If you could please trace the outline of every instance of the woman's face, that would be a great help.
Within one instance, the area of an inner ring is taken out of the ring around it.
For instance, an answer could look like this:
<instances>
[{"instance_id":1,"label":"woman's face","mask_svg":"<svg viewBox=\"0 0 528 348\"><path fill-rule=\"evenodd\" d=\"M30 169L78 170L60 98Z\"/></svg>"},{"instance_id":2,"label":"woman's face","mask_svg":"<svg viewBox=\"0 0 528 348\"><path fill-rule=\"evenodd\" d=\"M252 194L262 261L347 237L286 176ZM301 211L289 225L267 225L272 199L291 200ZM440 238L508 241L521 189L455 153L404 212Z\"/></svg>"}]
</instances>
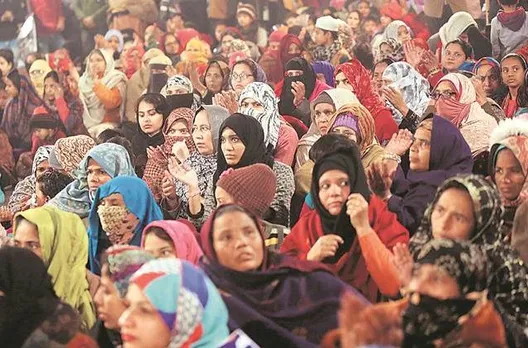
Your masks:
<instances>
[{"instance_id":1,"label":"woman's face","mask_svg":"<svg viewBox=\"0 0 528 348\"><path fill-rule=\"evenodd\" d=\"M341 211L350 194L349 176L345 172L335 169L326 171L319 179L319 199L326 210L333 216L337 216Z\"/></svg>"},{"instance_id":2,"label":"woman's face","mask_svg":"<svg viewBox=\"0 0 528 348\"><path fill-rule=\"evenodd\" d=\"M460 297L461 293L457 281L443 269L435 265L427 264L422 264L416 269L410 282L408 287L408 291L415 292L442 300Z\"/></svg>"},{"instance_id":3,"label":"woman's face","mask_svg":"<svg viewBox=\"0 0 528 348\"><path fill-rule=\"evenodd\" d=\"M113 178L106 172L104 168L99 165L94 159L90 158L88 162L87 171L87 176L88 188L90 192L94 192L101 186Z\"/></svg>"},{"instance_id":4,"label":"woman's face","mask_svg":"<svg viewBox=\"0 0 528 348\"><path fill-rule=\"evenodd\" d=\"M358 138L356 132L352 129L348 127L344 126L337 126L339 127L334 127L331 132L333 134L338 134L343 135L350 140L359 145Z\"/></svg>"},{"instance_id":5,"label":"woman's face","mask_svg":"<svg viewBox=\"0 0 528 348\"><path fill-rule=\"evenodd\" d=\"M141 101L138 107L138 122L141 130L145 133L150 136L154 136L160 132L163 125L164 118L162 114L156 111L155 106L147 102Z\"/></svg>"},{"instance_id":6,"label":"woman's face","mask_svg":"<svg viewBox=\"0 0 528 348\"><path fill-rule=\"evenodd\" d=\"M121 299L119 292L111 279L108 270L108 265L104 265L102 268L102 272L100 280L100 284L98 289L94 296L94 303L96 307L98 318L104 322L104 326L108 329L118 329L118 321L120 317L126 309L123 299Z\"/></svg>"},{"instance_id":7,"label":"woman's face","mask_svg":"<svg viewBox=\"0 0 528 348\"><path fill-rule=\"evenodd\" d=\"M233 36L229 35L225 35L222 39L221 43L222 51L225 55L226 54L229 52L231 43L235 39Z\"/></svg>"},{"instance_id":8,"label":"woman's face","mask_svg":"<svg viewBox=\"0 0 528 348\"><path fill-rule=\"evenodd\" d=\"M272 51L279 51L280 47L280 41L275 41L273 42L269 42L268 49Z\"/></svg>"},{"instance_id":9,"label":"woman's face","mask_svg":"<svg viewBox=\"0 0 528 348\"><path fill-rule=\"evenodd\" d=\"M218 186L217 186L215 190L215 196L217 203L217 207L228 204L236 204L236 203L233 197L226 191L222 188Z\"/></svg>"},{"instance_id":10,"label":"woman's face","mask_svg":"<svg viewBox=\"0 0 528 348\"><path fill-rule=\"evenodd\" d=\"M407 27L405 26L400 26L398 29L398 41L402 43L406 42L410 40L411 40L411 35Z\"/></svg>"},{"instance_id":11,"label":"woman's face","mask_svg":"<svg viewBox=\"0 0 528 348\"><path fill-rule=\"evenodd\" d=\"M300 47L295 43L291 43L288 47L288 54L291 55L300 55L302 52L301 47Z\"/></svg>"},{"instance_id":12,"label":"woman's face","mask_svg":"<svg viewBox=\"0 0 528 348\"><path fill-rule=\"evenodd\" d=\"M339 72L336 76L336 88L341 88L350 90L351 92L355 94L355 92L354 88L350 83L350 82L347 78L343 72Z\"/></svg>"},{"instance_id":13,"label":"woman's face","mask_svg":"<svg viewBox=\"0 0 528 348\"><path fill-rule=\"evenodd\" d=\"M475 226L474 208L472 200L469 194L464 190L456 188L449 188L442 193L435 205L431 216L432 234L435 239L466 240L470 238Z\"/></svg>"},{"instance_id":14,"label":"woman's face","mask_svg":"<svg viewBox=\"0 0 528 348\"><path fill-rule=\"evenodd\" d=\"M233 69L231 76L231 84L236 93L240 94L246 86L255 81L255 79L251 71L250 67L246 64L236 64Z\"/></svg>"},{"instance_id":15,"label":"woman's face","mask_svg":"<svg viewBox=\"0 0 528 348\"><path fill-rule=\"evenodd\" d=\"M244 13L239 13L237 16L237 20L239 25L243 28L247 28L252 24L253 20L248 14Z\"/></svg>"},{"instance_id":16,"label":"woman's face","mask_svg":"<svg viewBox=\"0 0 528 348\"><path fill-rule=\"evenodd\" d=\"M214 64L209 67L205 76L205 84L208 90L213 93L217 93L221 91L222 90L223 82L223 77L222 72L218 65Z\"/></svg>"},{"instance_id":17,"label":"woman's face","mask_svg":"<svg viewBox=\"0 0 528 348\"><path fill-rule=\"evenodd\" d=\"M130 284L126 297L129 306L120 318L119 323L124 348L168 348L170 341L170 330L159 313L142 291L136 284Z\"/></svg>"},{"instance_id":18,"label":"woman's face","mask_svg":"<svg viewBox=\"0 0 528 348\"><path fill-rule=\"evenodd\" d=\"M19 223L16 224L16 227L14 239L14 246L17 247L28 249L40 258L43 259L43 253L41 245L37 226L30 222L22 218Z\"/></svg>"},{"instance_id":19,"label":"woman's face","mask_svg":"<svg viewBox=\"0 0 528 348\"><path fill-rule=\"evenodd\" d=\"M442 56L442 66L449 72L456 72L459 68L466 60L466 56L460 45L456 43L451 44L447 45Z\"/></svg>"},{"instance_id":20,"label":"woman's face","mask_svg":"<svg viewBox=\"0 0 528 348\"><path fill-rule=\"evenodd\" d=\"M175 36L170 34L167 34L165 38L165 50L167 55L174 55L178 54L180 47L179 43Z\"/></svg>"},{"instance_id":21,"label":"woman's face","mask_svg":"<svg viewBox=\"0 0 528 348\"><path fill-rule=\"evenodd\" d=\"M221 40L221 35L225 32L226 28L226 25L224 24L217 24L215 30L215 37L218 42L222 41Z\"/></svg>"},{"instance_id":22,"label":"woman's face","mask_svg":"<svg viewBox=\"0 0 528 348\"><path fill-rule=\"evenodd\" d=\"M241 140L235 132L229 128L225 128L221 135L221 149L226 161L229 166L233 166L239 163L245 151L245 146Z\"/></svg>"},{"instance_id":23,"label":"woman's face","mask_svg":"<svg viewBox=\"0 0 528 348\"><path fill-rule=\"evenodd\" d=\"M367 1L363 1L358 4L358 8L357 9L363 19L370 15L370 11L371 12L369 3Z\"/></svg>"},{"instance_id":24,"label":"woman's face","mask_svg":"<svg viewBox=\"0 0 528 348\"><path fill-rule=\"evenodd\" d=\"M2 74L2 76L7 76L13 67L13 64L9 63L5 58L1 57L0 58L0 71Z\"/></svg>"},{"instance_id":25,"label":"woman's face","mask_svg":"<svg viewBox=\"0 0 528 348\"><path fill-rule=\"evenodd\" d=\"M183 121L182 119L174 121L167 132L167 136L174 136L189 137L190 135L189 130L187 124L184 119Z\"/></svg>"},{"instance_id":26,"label":"woman's face","mask_svg":"<svg viewBox=\"0 0 528 348\"><path fill-rule=\"evenodd\" d=\"M213 143L213 139L208 114L206 110L201 110L196 116L194 122L192 133L193 140L195 144L198 151L204 156L211 155L215 153Z\"/></svg>"},{"instance_id":27,"label":"woman's face","mask_svg":"<svg viewBox=\"0 0 528 348\"><path fill-rule=\"evenodd\" d=\"M352 12L348 15L347 20L347 22L351 29L356 30L359 28L360 22L360 18L358 12Z\"/></svg>"},{"instance_id":28,"label":"woman's face","mask_svg":"<svg viewBox=\"0 0 528 348\"><path fill-rule=\"evenodd\" d=\"M335 112L335 108L333 104L325 103L318 103L314 108L314 114L315 112L314 118L316 126L319 130L322 135L326 135L328 132L330 124L329 123L332 117Z\"/></svg>"},{"instance_id":29,"label":"woman's face","mask_svg":"<svg viewBox=\"0 0 528 348\"><path fill-rule=\"evenodd\" d=\"M409 157L410 163L410 169L416 172L423 172L429 170L430 162L431 140L431 131L428 130L422 127L417 129L415 133L414 140L411 146L410 151Z\"/></svg>"},{"instance_id":30,"label":"woman's face","mask_svg":"<svg viewBox=\"0 0 528 348\"><path fill-rule=\"evenodd\" d=\"M497 186L502 197L506 198L508 200L514 200L518 198L523 188L526 181L526 177L524 173L521 165L511 150L506 148L502 150L498 153L495 168L494 179Z\"/></svg>"},{"instance_id":31,"label":"woman's face","mask_svg":"<svg viewBox=\"0 0 528 348\"><path fill-rule=\"evenodd\" d=\"M60 87L60 85L52 78L48 77L48 78L44 80L44 98L46 102L53 103L55 100L56 96L56 92Z\"/></svg>"},{"instance_id":32,"label":"woman's face","mask_svg":"<svg viewBox=\"0 0 528 348\"><path fill-rule=\"evenodd\" d=\"M241 102L240 106L241 110L249 109L253 109L257 112L264 112L264 106L258 101L252 98L246 98Z\"/></svg>"},{"instance_id":33,"label":"woman's face","mask_svg":"<svg viewBox=\"0 0 528 348\"><path fill-rule=\"evenodd\" d=\"M511 89L517 88L524 84L524 78L525 70L522 63L519 58L513 57L504 59L501 63L501 71L502 79L507 86Z\"/></svg>"},{"instance_id":34,"label":"woman's face","mask_svg":"<svg viewBox=\"0 0 528 348\"><path fill-rule=\"evenodd\" d=\"M47 159L42 161L36 166L35 174L36 178L38 178L50 167L49 162Z\"/></svg>"},{"instance_id":35,"label":"woman's face","mask_svg":"<svg viewBox=\"0 0 528 348\"><path fill-rule=\"evenodd\" d=\"M382 90L381 89L384 85L383 78L383 74L386 69L389 66L384 62L380 62L375 66L373 74L373 84L378 91Z\"/></svg>"},{"instance_id":36,"label":"woman's face","mask_svg":"<svg viewBox=\"0 0 528 348\"><path fill-rule=\"evenodd\" d=\"M8 78L4 76L3 80L5 84L5 89L7 93L10 98L16 98L18 95L18 90L14 83Z\"/></svg>"},{"instance_id":37,"label":"woman's face","mask_svg":"<svg viewBox=\"0 0 528 348\"><path fill-rule=\"evenodd\" d=\"M108 44L110 49L114 52L118 51L120 42L117 36L111 36L107 41Z\"/></svg>"},{"instance_id":38,"label":"woman's face","mask_svg":"<svg viewBox=\"0 0 528 348\"><path fill-rule=\"evenodd\" d=\"M219 262L224 267L241 272L245 272L257 270L262 264L264 255L264 243L261 235L254 221L246 213L236 211L227 212L216 218L213 225L213 247Z\"/></svg>"},{"instance_id":39,"label":"woman's face","mask_svg":"<svg viewBox=\"0 0 528 348\"><path fill-rule=\"evenodd\" d=\"M168 96L173 95L177 95L188 94L189 92L187 88L183 86L179 86L178 85L174 86L168 87L166 89L166 95Z\"/></svg>"},{"instance_id":40,"label":"woman's face","mask_svg":"<svg viewBox=\"0 0 528 348\"><path fill-rule=\"evenodd\" d=\"M494 93L500 86L500 78L498 74L496 69L495 69L490 65L484 65L479 67L477 71L477 76L482 80L485 93L490 98Z\"/></svg>"},{"instance_id":41,"label":"woman's face","mask_svg":"<svg viewBox=\"0 0 528 348\"><path fill-rule=\"evenodd\" d=\"M153 232L149 232L146 236L144 242L144 249L153 256L157 259L162 258L176 258L177 256L176 250L174 244L170 241L163 239L159 237Z\"/></svg>"},{"instance_id":42,"label":"woman's face","mask_svg":"<svg viewBox=\"0 0 528 348\"><path fill-rule=\"evenodd\" d=\"M90 73L91 73L92 77L102 78L106 69L106 63L104 58L101 54L97 53L94 53L90 55L88 64Z\"/></svg>"},{"instance_id":43,"label":"woman's face","mask_svg":"<svg viewBox=\"0 0 528 348\"><path fill-rule=\"evenodd\" d=\"M380 54L384 56L387 56L393 53L393 49L390 45L386 43L382 43L380 46Z\"/></svg>"}]
</instances>

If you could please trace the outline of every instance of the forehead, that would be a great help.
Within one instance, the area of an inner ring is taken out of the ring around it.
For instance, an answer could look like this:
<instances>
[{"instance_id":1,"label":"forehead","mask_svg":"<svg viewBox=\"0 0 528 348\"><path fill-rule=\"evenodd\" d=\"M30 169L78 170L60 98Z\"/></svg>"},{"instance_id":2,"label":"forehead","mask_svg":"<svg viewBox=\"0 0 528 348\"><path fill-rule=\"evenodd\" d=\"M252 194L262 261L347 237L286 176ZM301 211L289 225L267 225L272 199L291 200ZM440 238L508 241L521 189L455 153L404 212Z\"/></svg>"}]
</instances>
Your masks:
<instances>
[{"instance_id":1,"label":"forehead","mask_svg":"<svg viewBox=\"0 0 528 348\"><path fill-rule=\"evenodd\" d=\"M504 59L501 63L501 67L512 67L517 66L521 67L522 65L522 64L519 58L515 57L511 57Z\"/></svg>"},{"instance_id":2,"label":"forehead","mask_svg":"<svg viewBox=\"0 0 528 348\"><path fill-rule=\"evenodd\" d=\"M439 83L435 89L435 90L440 91L455 91L456 93L456 90L452 82L444 80Z\"/></svg>"},{"instance_id":3,"label":"forehead","mask_svg":"<svg viewBox=\"0 0 528 348\"><path fill-rule=\"evenodd\" d=\"M451 43L446 46L446 50L453 51L462 51L462 48L460 44L456 42L455 43Z\"/></svg>"},{"instance_id":4,"label":"forehead","mask_svg":"<svg viewBox=\"0 0 528 348\"><path fill-rule=\"evenodd\" d=\"M88 164L88 168L96 169L98 168L102 168L98 162L94 159L93 158L89 158Z\"/></svg>"},{"instance_id":5,"label":"forehead","mask_svg":"<svg viewBox=\"0 0 528 348\"><path fill-rule=\"evenodd\" d=\"M488 64L480 66L477 70L477 74L480 75L485 75L494 68L490 65Z\"/></svg>"},{"instance_id":6,"label":"forehead","mask_svg":"<svg viewBox=\"0 0 528 348\"><path fill-rule=\"evenodd\" d=\"M124 199L121 193L113 193L109 195L102 199L103 202L122 203L124 204Z\"/></svg>"},{"instance_id":7,"label":"forehead","mask_svg":"<svg viewBox=\"0 0 528 348\"><path fill-rule=\"evenodd\" d=\"M348 179L348 174L338 169L333 169L325 172L320 176L319 180L320 182L324 181L333 180Z\"/></svg>"},{"instance_id":8,"label":"forehead","mask_svg":"<svg viewBox=\"0 0 528 348\"><path fill-rule=\"evenodd\" d=\"M238 73L245 72L250 74L251 72L251 70L247 64L243 63L239 63L234 66L233 71L234 72Z\"/></svg>"},{"instance_id":9,"label":"forehead","mask_svg":"<svg viewBox=\"0 0 528 348\"><path fill-rule=\"evenodd\" d=\"M319 110L323 110L334 109L334 105L333 104L325 103L318 103L314 108L314 110L318 111Z\"/></svg>"}]
</instances>

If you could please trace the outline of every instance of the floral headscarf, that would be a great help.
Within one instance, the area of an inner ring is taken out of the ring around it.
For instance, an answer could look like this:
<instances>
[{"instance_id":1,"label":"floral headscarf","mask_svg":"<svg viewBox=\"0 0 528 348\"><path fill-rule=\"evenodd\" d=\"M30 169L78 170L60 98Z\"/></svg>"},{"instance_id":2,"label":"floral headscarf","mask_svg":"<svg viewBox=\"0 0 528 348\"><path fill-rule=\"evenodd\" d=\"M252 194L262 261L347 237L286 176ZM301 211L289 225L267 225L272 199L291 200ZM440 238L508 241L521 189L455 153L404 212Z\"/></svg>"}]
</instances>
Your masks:
<instances>
[{"instance_id":1,"label":"floral headscarf","mask_svg":"<svg viewBox=\"0 0 528 348\"><path fill-rule=\"evenodd\" d=\"M404 53L402 44L395 39L391 38L387 38L380 41L375 50L375 61L378 62L385 59L391 59L396 62L402 61L404 58ZM381 53L381 45L385 44L392 48L392 53Z\"/></svg>"},{"instance_id":2,"label":"floral headscarf","mask_svg":"<svg viewBox=\"0 0 528 348\"><path fill-rule=\"evenodd\" d=\"M185 88L187 93L192 93L193 91L193 87L191 82L190 79L183 75L176 75L171 77L167 80L167 82L165 86L164 86L160 92L164 97L167 97L167 91L172 88L181 87Z\"/></svg>"},{"instance_id":3,"label":"floral headscarf","mask_svg":"<svg viewBox=\"0 0 528 348\"><path fill-rule=\"evenodd\" d=\"M278 110L278 100L272 88L267 84L259 82L252 82L242 92L239 99L239 112L255 117L261 124L265 134L265 141L266 145L276 148L278 142L280 125L280 116ZM258 112L252 109L247 109L242 107L242 104L247 97L253 99L259 103L264 107L264 111Z\"/></svg>"},{"instance_id":4,"label":"floral headscarf","mask_svg":"<svg viewBox=\"0 0 528 348\"><path fill-rule=\"evenodd\" d=\"M95 140L85 135L78 135L75 136L58 139L55 144L54 155L63 170L67 172L69 175L73 175L76 170L78 169L81 162L90 149L96 146Z\"/></svg>"},{"instance_id":5,"label":"floral headscarf","mask_svg":"<svg viewBox=\"0 0 528 348\"><path fill-rule=\"evenodd\" d=\"M412 37L412 31L410 27L404 22L400 20L396 20L396 21L391 22L386 28L384 32L384 37L388 39L393 39L399 42L398 33L400 27L404 27L408 30Z\"/></svg>"},{"instance_id":6,"label":"floral headscarf","mask_svg":"<svg viewBox=\"0 0 528 348\"><path fill-rule=\"evenodd\" d=\"M402 93L405 102L408 108L411 109L420 118L422 117L430 101L429 91L430 89L430 85L428 81L408 63L402 62L397 62L388 66L383 73L383 79L393 81L389 85ZM386 103L392 111L396 122L400 124L404 116L388 100Z\"/></svg>"}]
</instances>

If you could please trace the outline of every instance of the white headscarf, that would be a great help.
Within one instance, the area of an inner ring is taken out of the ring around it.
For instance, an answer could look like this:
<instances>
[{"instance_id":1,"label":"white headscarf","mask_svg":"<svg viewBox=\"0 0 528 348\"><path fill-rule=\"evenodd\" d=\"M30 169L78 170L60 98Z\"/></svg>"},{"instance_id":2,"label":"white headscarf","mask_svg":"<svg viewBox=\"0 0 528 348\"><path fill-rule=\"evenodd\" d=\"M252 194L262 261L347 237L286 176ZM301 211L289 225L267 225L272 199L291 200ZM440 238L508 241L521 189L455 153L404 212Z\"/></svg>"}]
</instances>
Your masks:
<instances>
[{"instance_id":1,"label":"white headscarf","mask_svg":"<svg viewBox=\"0 0 528 348\"><path fill-rule=\"evenodd\" d=\"M450 17L447 23L446 23L440 28L439 35L442 43L442 47L445 47L446 44L455 40L459 38L461 34L465 32L471 25L478 27L477 23L469 13L461 11L463 12L457 12Z\"/></svg>"}]
</instances>

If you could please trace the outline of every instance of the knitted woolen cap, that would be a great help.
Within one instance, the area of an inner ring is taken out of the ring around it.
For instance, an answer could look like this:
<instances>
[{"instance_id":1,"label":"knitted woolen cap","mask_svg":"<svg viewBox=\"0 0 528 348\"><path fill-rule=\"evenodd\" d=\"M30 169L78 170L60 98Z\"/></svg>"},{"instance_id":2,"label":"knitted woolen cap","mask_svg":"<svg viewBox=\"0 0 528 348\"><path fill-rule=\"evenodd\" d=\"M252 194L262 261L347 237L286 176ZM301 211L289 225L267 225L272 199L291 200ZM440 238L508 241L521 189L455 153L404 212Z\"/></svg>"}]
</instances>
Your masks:
<instances>
[{"instance_id":1,"label":"knitted woolen cap","mask_svg":"<svg viewBox=\"0 0 528 348\"><path fill-rule=\"evenodd\" d=\"M253 20L255 20L257 16L256 15L256 11L254 6L250 4L244 3L239 3L237 9L237 15L241 13L245 13L250 16Z\"/></svg>"},{"instance_id":2,"label":"knitted woolen cap","mask_svg":"<svg viewBox=\"0 0 528 348\"><path fill-rule=\"evenodd\" d=\"M261 218L269 208L275 196L276 190L276 178L275 174L270 167L264 164L260 163L237 169L230 169L223 173L217 183L217 186L223 189L232 196L235 202L257 216Z\"/></svg>"}]
</instances>

